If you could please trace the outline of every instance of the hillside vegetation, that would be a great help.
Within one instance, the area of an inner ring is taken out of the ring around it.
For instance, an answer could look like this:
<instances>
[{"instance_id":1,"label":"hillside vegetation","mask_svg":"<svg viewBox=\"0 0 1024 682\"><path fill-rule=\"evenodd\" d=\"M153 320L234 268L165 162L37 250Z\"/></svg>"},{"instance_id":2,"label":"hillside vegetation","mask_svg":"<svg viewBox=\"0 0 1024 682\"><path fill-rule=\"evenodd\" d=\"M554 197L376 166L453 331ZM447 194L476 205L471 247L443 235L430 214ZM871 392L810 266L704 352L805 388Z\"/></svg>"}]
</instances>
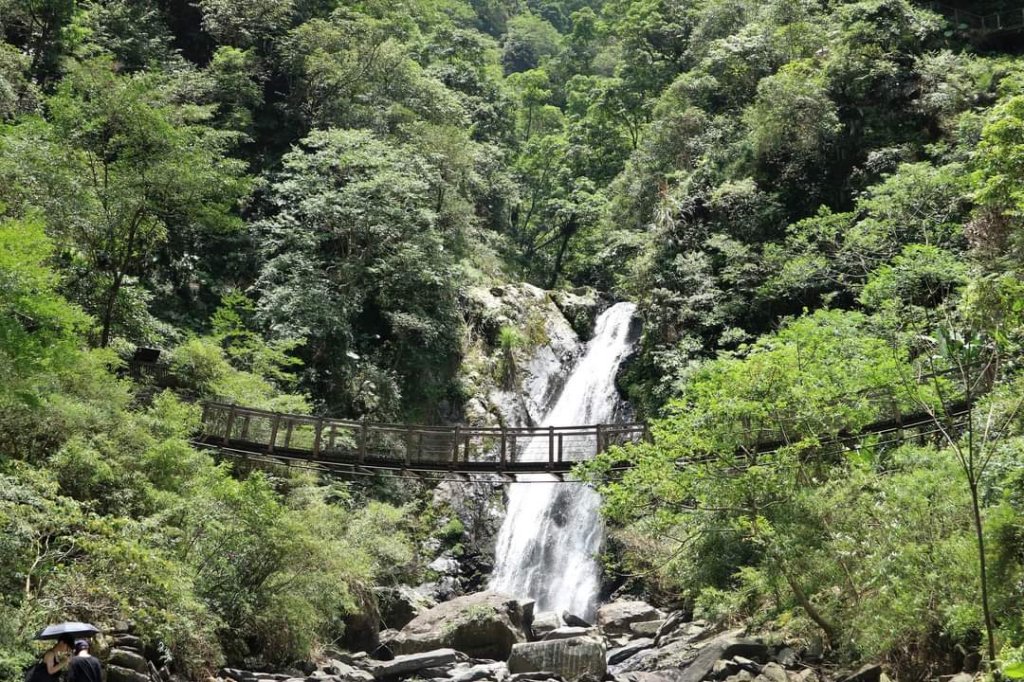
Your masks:
<instances>
[{"instance_id":1,"label":"hillside vegetation","mask_svg":"<svg viewBox=\"0 0 1024 682\"><path fill-rule=\"evenodd\" d=\"M465 318L468 287L524 281L549 289L586 286L638 304L645 331L620 384L641 417L653 421L655 442L610 453L585 469L604 492L611 531L609 577L723 623L740 622L821 646L840 661L886 660L902 679L930 679L976 651L1011 677L1024 672L1024 58L1012 52L1020 34L982 36L908 0L0 0L0 680L19 680L34 629L51 619L134 620L138 634L168 655L180 673L198 678L225 661L294 662L345 635L346 617L373 608L372 586L416 580L423 572L417 546L430 533L422 491L218 461L189 444L202 399L376 420L459 421L473 390L459 369L478 332ZM137 347L159 347L169 380L132 379L126 363ZM857 437L866 426L912 417L925 425L886 436ZM637 465L621 477L610 471L624 457ZM984 10L1021 9L1015 2L990 2Z\"/></svg>"}]
</instances>

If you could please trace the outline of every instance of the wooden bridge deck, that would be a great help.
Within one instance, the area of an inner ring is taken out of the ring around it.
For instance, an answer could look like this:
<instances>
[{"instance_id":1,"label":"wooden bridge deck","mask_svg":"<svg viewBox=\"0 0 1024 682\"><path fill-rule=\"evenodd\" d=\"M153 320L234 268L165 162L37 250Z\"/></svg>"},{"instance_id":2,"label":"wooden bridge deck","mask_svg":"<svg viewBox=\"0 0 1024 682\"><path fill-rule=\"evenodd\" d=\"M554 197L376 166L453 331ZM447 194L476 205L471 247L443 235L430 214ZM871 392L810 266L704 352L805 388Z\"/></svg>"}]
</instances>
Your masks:
<instances>
[{"instance_id":1,"label":"wooden bridge deck","mask_svg":"<svg viewBox=\"0 0 1024 682\"><path fill-rule=\"evenodd\" d=\"M241 453L291 460L303 460L323 465L433 472L520 474L539 473L566 474L578 462L587 460L611 446L641 441L650 437L646 424L618 424L557 427L515 427L419 426L367 422L273 412L228 404L209 402L203 405L202 432L197 440L201 444Z\"/></svg>"}]
</instances>

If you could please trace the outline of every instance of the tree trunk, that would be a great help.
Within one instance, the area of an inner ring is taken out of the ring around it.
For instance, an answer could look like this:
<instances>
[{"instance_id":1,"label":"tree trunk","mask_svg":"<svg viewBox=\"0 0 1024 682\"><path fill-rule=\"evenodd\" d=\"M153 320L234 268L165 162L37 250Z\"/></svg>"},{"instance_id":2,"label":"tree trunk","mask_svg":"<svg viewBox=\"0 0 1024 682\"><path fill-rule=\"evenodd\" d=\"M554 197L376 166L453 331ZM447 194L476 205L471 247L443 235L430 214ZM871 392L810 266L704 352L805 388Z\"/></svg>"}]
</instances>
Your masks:
<instances>
[{"instance_id":1,"label":"tree trunk","mask_svg":"<svg viewBox=\"0 0 1024 682\"><path fill-rule=\"evenodd\" d=\"M117 298L123 281L123 272L118 272L114 277L111 287L108 293L102 317L102 324L100 344L100 348L105 348L109 345L110 337L113 321L114 311L116 307Z\"/></svg>"},{"instance_id":2,"label":"tree trunk","mask_svg":"<svg viewBox=\"0 0 1024 682\"><path fill-rule=\"evenodd\" d=\"M987 566L983 524L978 493L978 483L972 479L969 483L979 562L979 573L981 589L981 598L986 630L988 655L990 664L996 660L996 651L994 633L994 626L990 608L987 582Z\"/></svg>"}]
</instances>

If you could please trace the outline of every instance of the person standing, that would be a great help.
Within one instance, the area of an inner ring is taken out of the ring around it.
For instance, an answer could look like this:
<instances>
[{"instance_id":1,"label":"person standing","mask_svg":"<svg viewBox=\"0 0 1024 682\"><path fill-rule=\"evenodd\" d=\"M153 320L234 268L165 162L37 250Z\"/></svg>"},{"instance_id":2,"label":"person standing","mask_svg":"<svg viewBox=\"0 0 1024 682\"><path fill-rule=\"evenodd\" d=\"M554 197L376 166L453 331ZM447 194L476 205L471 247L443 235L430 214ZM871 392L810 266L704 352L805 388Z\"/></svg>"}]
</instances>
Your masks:
<instances>
[{"instance_id":1,"label":"person standing","mask_svg":"<svg viewBox=\"0 0 1024 682\"><path fill-rule=\"evenodd\" d=\"M90 653L88 640L81 639L74 641L74 654L69 661L67 678L68 682L102 682L102 668L99 660Z\"/></svg>"},{"instance_id":2,"label":"person standing","mask_svg":"<svg viewBox=\"0 0 1024 682\"><path fill-rule=\"evenodd\" d=\"M25 682L56 682L59 678L60 673L68 666L71 656L73 645L72 640L63 638L43 654L41 661L30 668L25 677Z\"/></svg>"}]
</instances>

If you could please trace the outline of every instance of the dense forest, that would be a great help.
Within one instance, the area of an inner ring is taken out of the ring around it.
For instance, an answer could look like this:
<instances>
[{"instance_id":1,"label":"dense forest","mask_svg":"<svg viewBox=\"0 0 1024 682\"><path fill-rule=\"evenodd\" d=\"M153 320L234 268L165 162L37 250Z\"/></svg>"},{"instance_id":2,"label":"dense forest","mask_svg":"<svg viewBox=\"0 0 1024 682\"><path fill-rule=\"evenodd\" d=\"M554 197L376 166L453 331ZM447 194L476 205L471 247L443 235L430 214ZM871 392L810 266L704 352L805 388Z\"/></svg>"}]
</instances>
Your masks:
<instances>
[{"instance_id":1,"label":"dense forest","mask_svg":"<svg viewBox=\"0 0 1024 682\"><path fill-rule=\"evenodd\" d=\"M276 410L427 423L458 423L477 386L464 371L471 347L480 344L507 357L528 337L510 331L478 339L466 300L468 288L526 282L550 291L588 289L639 305L643 336L619 383L639 416L653 423L653 442L614 450L581 470L602 490L609 527L607 570L637 590L687 607L704 618L816 641L838 661L882 660L902 679L929 679L958 655L975 651L1006 676L1024 678L1024 82L1023 29L989 32L953 20L953 6L886 0L0 0L0 680L20 680L35 630L53 619L130 620L181 674L198 679L226 661L295 661L343 636L350 615L372 607L372 586L412 581L426 570L419 548L427 537L454 542L460 531L437 523L422 485L323 480L310 473L219 460L189 444L205 398ZM170 382L133 378L126 368L135 348L158 348ZM907 438L855 435L896 415L916 415L924 425ZM1022 11L1018 3L959 3L972 12Z\"/></svg>"}]
</instances>

